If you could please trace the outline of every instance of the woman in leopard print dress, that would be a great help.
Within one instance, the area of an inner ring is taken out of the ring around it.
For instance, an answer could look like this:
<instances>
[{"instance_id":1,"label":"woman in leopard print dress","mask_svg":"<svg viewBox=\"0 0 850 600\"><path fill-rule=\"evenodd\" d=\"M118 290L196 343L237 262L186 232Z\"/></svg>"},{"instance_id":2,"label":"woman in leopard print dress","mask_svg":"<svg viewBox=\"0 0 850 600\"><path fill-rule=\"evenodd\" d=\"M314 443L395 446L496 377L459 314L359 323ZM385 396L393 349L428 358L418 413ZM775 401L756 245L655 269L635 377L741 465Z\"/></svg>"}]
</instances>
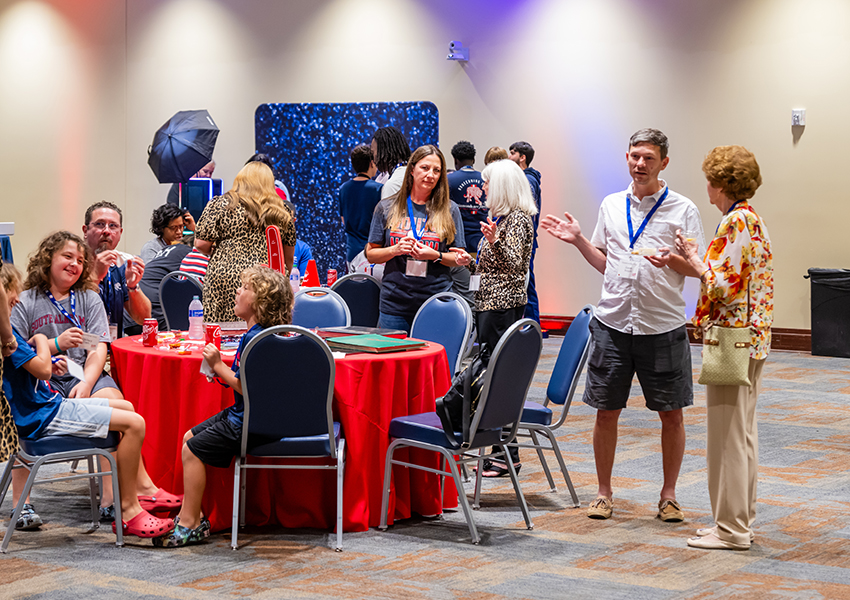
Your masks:
<instances>
[{"instance_id":1,"label":"woman in leopard print dress","mask_svg":"<svg viewBox=\"0 0 850 600\"><path fill-rule=\"evenodd\" d=\"M204 284L203 304L205 322L227 322L237 320L234 310L236 290L241 286L240 275L245 268L267 263L268 259L265 231L268 225L276 225L280 231L287 274L292 267L296 237L294 223L291 213L275 191L273 171L263 162L248 162L236 176L232 189L222 196L213 198L204 209L196 230L195 246L202 252L212 252Z\"/></svg>"},{"instance_id":2,"label":"woman in leopard print dress","mask_svg":"<svg viewBox=\"0 0 850 600\"><path fill-rule=\"evenodd\" d=\"M2 383L3 379L3 363L6 357L11 355L16 347L15 338L13 334L10 319L10 307L6 292L6 275L11 272L7 268L0 279L0 344L2 344L2 360L0 360L0 462L6 462L12 454L17 451L18 441L17 431L13 420L8 402L3 391ZM4 264L0 259L0 270Z\"/></svg>"},{"instance_id":3,"label":"woman in leopard print dress","mask_svg":"<svg viewBox=\"0 0 850 600\"><path fill-rule=\"evenodd\" d=\"M527 300L527 276L534 238L533 216L538 212L526 177L521 169L510 159L494 161L486 166L482 174L489 212L488 220L481 224L483 236L479 244L476 271L481 277L480 286L476 293L476 323L482 361L486 364L501 337L514 323L522 318ZM500 476L508 473L506 465L487 460L484 465L483 476ZM509 450L518 471L519 467L518 450L510 446Z\"/></svg>"}]
</instances>

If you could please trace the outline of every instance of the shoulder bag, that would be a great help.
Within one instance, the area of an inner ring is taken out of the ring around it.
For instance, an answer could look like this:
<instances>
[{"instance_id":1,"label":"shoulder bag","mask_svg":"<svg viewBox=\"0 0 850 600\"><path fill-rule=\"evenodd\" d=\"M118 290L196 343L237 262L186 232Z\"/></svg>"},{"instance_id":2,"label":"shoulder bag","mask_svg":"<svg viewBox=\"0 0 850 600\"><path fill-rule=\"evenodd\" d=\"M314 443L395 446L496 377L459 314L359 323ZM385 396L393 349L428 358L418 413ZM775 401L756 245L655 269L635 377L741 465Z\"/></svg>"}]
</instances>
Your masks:
<instances>
[{"instance_id":1,"label":"shoulder bag","mask_svg":"<svg viewBox=\"0 0 850 600\"><path fill-rule=\"evenodd\" d=\"M743 386L752 386L749 377L749 365L751 341L750 310L749 282L747 282L747 319L743 327L727 327L708 322L703 331L702 369L698 382L704 385Z\"/></svg>"}]
</instances>

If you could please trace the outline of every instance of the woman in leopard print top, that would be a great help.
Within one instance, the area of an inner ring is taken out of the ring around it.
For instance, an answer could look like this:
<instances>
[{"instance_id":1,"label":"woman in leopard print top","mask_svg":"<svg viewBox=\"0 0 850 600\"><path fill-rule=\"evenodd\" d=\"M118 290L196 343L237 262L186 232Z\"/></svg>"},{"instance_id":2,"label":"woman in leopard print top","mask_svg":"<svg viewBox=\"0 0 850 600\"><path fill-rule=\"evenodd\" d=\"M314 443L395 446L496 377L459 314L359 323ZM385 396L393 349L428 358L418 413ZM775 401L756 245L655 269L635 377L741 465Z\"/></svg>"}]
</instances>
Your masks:
<instances>
[{"instance_id":1,"label":"woman in leopard print top","mask_svg":"<svg viewBox=\"0 0 850 600\"><path fill-rule=\"evenodd\" d=\"M475 273L480 276L480 285L476 293L476 323L482 361L486 365L501 336L517 321L522 318L527 300L527 277L534 238L533 216L538 212L525 174L512 160L506 159L493 162L486 166L482 174L489 212L488 220L480 225L484 236L479 243ZM499 476L507 473L507 467L502 463L487 460L484 465L484 476ZM517 470L519 466L518 449L511 447L509 451Z\"/></svg>"},{"instance_id":2,"label":"woman in leopard print top","mask_svg":"<svg viewBox=\"0 0 850 600\"><path fill-rule=\"evenodd\" d=\"M521 318L527 301L526 280L534 236L534 231L532 218L537 212L526 177L516 164L507 159L494 162L487 166L482 174L490 217L480 226L484 235L479 245L476 274L481 276L479 288L476 292L477 326L482 355L488 357L504 332L515 322Z\"/></svg>"},{"instance_id":3,"label":"woman in leopard print top","mask_svg":"<svg viewBox=\"0 0 850 600\"><path fill-rule=\"evenodd\" d=\"M292 268L296 238L294 222L290 211L276 193L272 170L263 162L248 162L236 176L232 189L222 196L213 198L204 209L196 230L195 247L208 255L214 245L204 283L204 322L228 322L237 320L234 310L236 290L241 286L241 274L244 269L269 261L265 234L266 226L275 225L280 231L287 274Z\"/></svg>"}]
</instances>

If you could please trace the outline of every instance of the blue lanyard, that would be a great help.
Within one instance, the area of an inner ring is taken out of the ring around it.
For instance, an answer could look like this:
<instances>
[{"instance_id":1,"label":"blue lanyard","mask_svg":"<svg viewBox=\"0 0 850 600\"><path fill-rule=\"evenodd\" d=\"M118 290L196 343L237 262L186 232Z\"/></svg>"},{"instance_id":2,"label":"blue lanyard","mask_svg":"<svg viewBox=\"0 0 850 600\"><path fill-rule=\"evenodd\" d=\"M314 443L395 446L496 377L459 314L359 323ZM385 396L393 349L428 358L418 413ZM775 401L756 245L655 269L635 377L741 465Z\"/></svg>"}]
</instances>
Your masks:
<instances>
[{"instance_id":1,"label":"blue lanyard","mask_svg":"<svg viewBox=\"0 0 850 600\"><path fill-rule=\"evenodd\" d=\"M413 234L414 238L418 241L420 240L426 229L428 219L427 215L421 230L417 230L415 222L412 199L409 196L407 199L409 219L410 221L410 229Z\"/></svg>"},{"instance_id":2,"label":"blue lanyard","mask_svg":"<svg viewBox=\"0 0 850 600\"><path fill-rule=\"evenodd\" d=\"M64 316L74 325L82 330L80 323L76 317L75 308L76 303L75 300L75 293L72 289L69 293L71 314L69 314L59 302L54 297L50 290L46 290L46 294L49 299L60 312Z\"/></svg>"},{"instance_id":3,"label":"blue lanyard","mask_svg":"<svg viewBox=\"0 0 850 600\"><path fill-rule=\"evenodd\" d=\"M105 286L99 290L102 301L106 309L107 314L108 318L111 318L112 312L112 307L109 301L110 293L112 287L111 266L108 271L105 280Z\"/></svg>"},{"instance_id":4,"label":"blue lanyard","mask_svg":"<svg viewBox=\"0 0 850 600\"><path fill-rule=\"evenodd\" d=\"M478 266L480 260L481 252L481 245L486 239L483 235L479 242L476 253L476 266ZM503 217L504 216L500 216L494 221L497 226Z\"/></svg>"},{"instance_id":5,"label":"blue lanyard","mask_svg":"<svg viewBox=\"0 0 850 600\"><path fill-rule=\"evenodd\" d=\"M643 232L646 226L654 214L661 205L668 195L669 191L669 187L666 188L664 193L645 217L636 234L634 232L630 212L630 199L628 193L626 196L626 213L629 233L630 249L634 249L634 244Z\"/></svg>"},{"instance_id":6,"label":"blue lanyard","mask_svg":"<svg viewBox=\"0 0 850 600\"><path fill-rule=\"evenodd\" d=\"M725 215L729 215L738 205L739 204L746 201L745 199L743 200L739 200L735 202L725 214ZM720 224L722 224L722 220L716 228L715 234L715 238L716 237L719 231Z\"/></svg>"}]
</instances>

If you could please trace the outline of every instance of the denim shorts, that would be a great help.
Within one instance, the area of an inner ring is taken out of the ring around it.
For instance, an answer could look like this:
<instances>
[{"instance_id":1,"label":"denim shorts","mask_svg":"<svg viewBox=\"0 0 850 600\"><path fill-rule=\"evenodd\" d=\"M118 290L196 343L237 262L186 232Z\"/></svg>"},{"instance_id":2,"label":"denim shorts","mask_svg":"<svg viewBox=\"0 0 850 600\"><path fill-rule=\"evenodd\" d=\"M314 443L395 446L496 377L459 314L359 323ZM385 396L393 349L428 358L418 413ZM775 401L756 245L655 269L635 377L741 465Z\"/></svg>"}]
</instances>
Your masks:
<instances>
[{"instance_id":1,"label":"denim shorts","mask_svg":"<svg viewBox=\"0 0 850 600\"><path fill-rule=\"evenodd\" d=\"M618 410L626 407L634 375L637 374L645 399L647 408L654 411L667 411L679 409L693 404L693 381L690 346L685 325L666 333L651 335L636 335L623 333L608 327L594 318L590 324L592 342L587 364L587 378L583 401L593 408L604 410Z\"/></svg>"}]
</instances>

